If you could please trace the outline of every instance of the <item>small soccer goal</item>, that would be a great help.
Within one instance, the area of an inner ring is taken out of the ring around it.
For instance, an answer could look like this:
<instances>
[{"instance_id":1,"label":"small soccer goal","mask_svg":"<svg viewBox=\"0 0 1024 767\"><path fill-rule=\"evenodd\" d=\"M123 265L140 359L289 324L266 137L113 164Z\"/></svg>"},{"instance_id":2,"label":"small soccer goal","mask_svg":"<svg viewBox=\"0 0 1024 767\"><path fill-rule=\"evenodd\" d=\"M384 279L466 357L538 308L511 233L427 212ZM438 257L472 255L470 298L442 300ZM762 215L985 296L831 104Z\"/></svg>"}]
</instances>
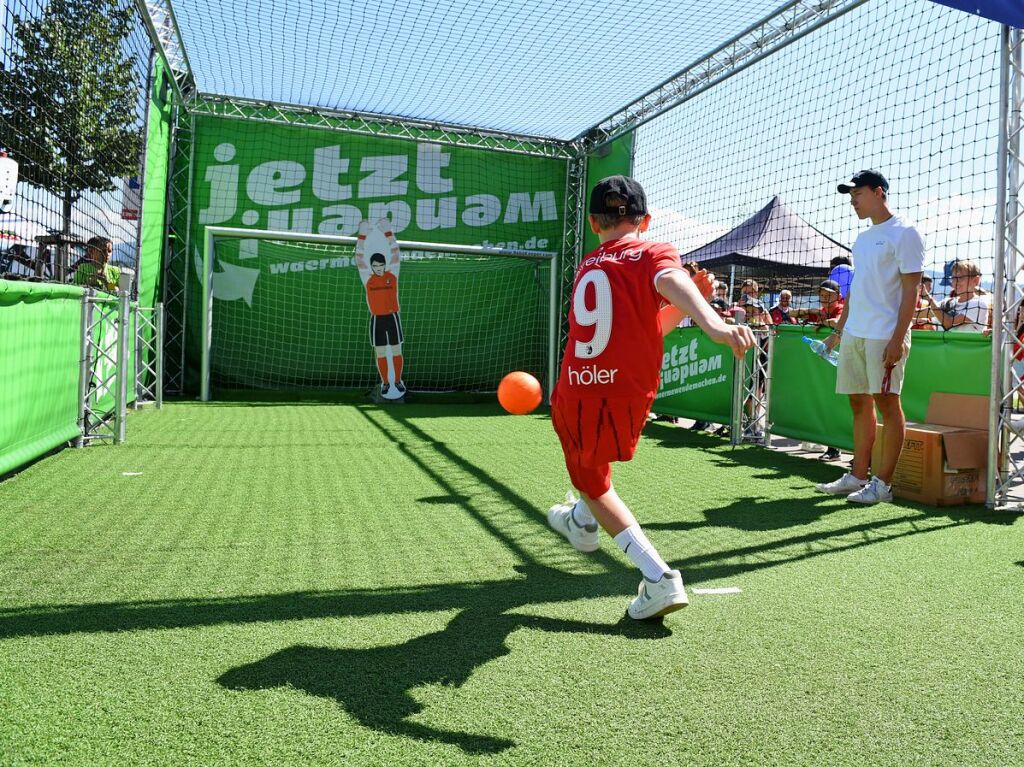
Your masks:
<instances>
[{"instance_id":1,"label":"small soccer goal","mask_svg":"<svg viewBox=\"0 0 1024 767\"><path fill-rule=\"evenodd\" d=\"M200 395L207 402L213 390L241 389L335 391L380 388L386 399L411 392L494 392L501 378L512 369L534 373L550 394L555 363L558 256L551 252L509 250L466 245L389 240L383 226L375 226L359 237L207 226L202 251L194 254L202 288Z\"/></svg>"}]
</instances>

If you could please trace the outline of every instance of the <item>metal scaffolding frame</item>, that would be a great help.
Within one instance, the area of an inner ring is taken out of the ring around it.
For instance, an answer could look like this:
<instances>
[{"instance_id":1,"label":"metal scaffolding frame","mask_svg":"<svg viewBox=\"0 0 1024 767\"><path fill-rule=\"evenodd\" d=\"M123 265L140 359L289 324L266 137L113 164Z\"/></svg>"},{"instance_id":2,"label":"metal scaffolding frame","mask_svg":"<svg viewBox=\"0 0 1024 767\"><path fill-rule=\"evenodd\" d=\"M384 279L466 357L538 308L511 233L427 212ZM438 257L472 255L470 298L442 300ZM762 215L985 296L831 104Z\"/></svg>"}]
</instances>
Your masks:
<instances>
[{"instance_id":1,"label":"metal scaffolding frame","mask_svg":"<svg viewBox=\"0 0 1024 767\"><path fill-rule=\"evenodd\" d=\"M154 48L162 58L172 76L172 80L179 103L186 103L194 97L196 90L196 84L174 11L171 0L136 0L136 5L147 28Z\"/></svg>"},{"instance_id":2,"label":"metal scaffolding frame","mask_svg":"<svg viewBox=\"0 0 1024 767\"><path fill-rule=\"evenodd\" d=\"M135 343L135 389L134 410L143 405L154 404L159 410L163 403L163 352L164 318L163 305L159 304L155 307L140 307L137 303L133 303L131 308L134 317Z\"/></svg>"},{"instance_id":3,"label":"metal scaffolding frame","mask_svg":"<svg viewBox=\"0 0 1024 767\"><path fill-rule=\"evenodd\" d=\"M741 444L754 444L770 447L772 423L770 417L770 405L773 355L775 332L770 328L752 328L757 346L740 359L734 359L734 368L731 437L731 444L735 446Z\"/></svg>"},{"instance_id":4,"label":"metal scaffolding frame","mask_svg":"<svg viewBox=\"0 0 1024 767\"><path fill-rule=\"evenodd\" d=\"M76 447L83 447L105 439L119 445L125 441L128 394L128 368L131 314L128 294L125 290L115 296L95 293L91 288L83 295L80 346L79 400L78 420L80 435L75 441ZM103 404L112 392L115 397L112 410ZM116 330L112 337L108 331L111 327Z\"/></svg>"},{"instance_id":5,"label":"metal scaffolding frame","mask_svg":"<svg viewBox=\"0 0 1024 767\"><path fill-rule=\"evenodd\" d=\"M169 229L165 244L165 257L163 266L164 344L164 373L166 390L175 393L184 392L184 373L186 322L186 304L188 295L191 234L193 169L192 162L195 117L184 113L179 106L178 118L174 122L174 130L172 136L172 164L168 182L168 195L170 214L167 218Z\"/></svg>"},{"instance_id":6,"label":"metal scaffolding frame","mask_svg":"<svg viewBox=\"0 0 1024 767\"><path fill-rule=\"evenodd\" d=\"M563 248L564 257L561 262L561 276L559 302L560 310L559 315L560 325L556 352L558 365L561 360L561 350L565 347L568 331L568 311L575 271L583 254L586 213L586 195L587 155L577 147L577 151L567 165L564 205Z\"/></svg>"},{"instance_id":7,"label":"metal scaffolding frame","mask_svg":"<svg viewBox=\"0 0 1024 767\"><path fill-rule=\"evenodd\" d=\"M992 364L986 497L988 507L1021 507L1024 503L1021 490L1024 485L1024 420L1019 393L1024 382L1012 365L1019 347L1017 340L1024 296L1021 271L1024 267L1018 229L1024 212L1021 196L1024 162L1021 152L1021 115L1024 74L1022 51L1024 47L1024 31L1004 26L1001 35L1000 120L998 171L995 269L993 300Z\"/></svg>"},{"instance_id":8,"label":"metal scaffolding frame","mask_svg":"<svg viewBox=\"0 0 1024 767\"><path fill-rule=\"evenodd\" d=\"M570 160L575 151L571 143L551 138L484 129L467 126L353 111L336 110L270 101L262 101L218 94L202 93L188 106L194 114L282 125L291 125L370 136L394 138L511 153Z\"/></svg>"}]
</instances>

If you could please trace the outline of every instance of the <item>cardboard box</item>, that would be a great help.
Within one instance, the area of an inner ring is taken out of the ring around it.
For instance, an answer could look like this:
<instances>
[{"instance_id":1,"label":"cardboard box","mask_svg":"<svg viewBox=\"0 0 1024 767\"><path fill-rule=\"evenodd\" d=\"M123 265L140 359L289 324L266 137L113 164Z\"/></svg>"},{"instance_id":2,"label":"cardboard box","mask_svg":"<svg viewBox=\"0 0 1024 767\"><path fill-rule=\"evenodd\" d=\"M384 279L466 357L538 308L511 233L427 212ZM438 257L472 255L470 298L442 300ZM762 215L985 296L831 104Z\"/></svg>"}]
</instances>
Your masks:
<instances>
[{"instance_id":1,"label":"cardboard box","mask_svg":"<svg viewBox=\"0 0 1024 767\"><path fill-rule=\"evenodd\" d=\"M894 496L937 506L946 506L984 502L988 443L988 398L983 396L950 394L935 392L930 397L925 424L908 423L904 446L892 480ZM880 465L884 426L879 424L872 456L872 466Z\"/></svg>"}]
</instances>

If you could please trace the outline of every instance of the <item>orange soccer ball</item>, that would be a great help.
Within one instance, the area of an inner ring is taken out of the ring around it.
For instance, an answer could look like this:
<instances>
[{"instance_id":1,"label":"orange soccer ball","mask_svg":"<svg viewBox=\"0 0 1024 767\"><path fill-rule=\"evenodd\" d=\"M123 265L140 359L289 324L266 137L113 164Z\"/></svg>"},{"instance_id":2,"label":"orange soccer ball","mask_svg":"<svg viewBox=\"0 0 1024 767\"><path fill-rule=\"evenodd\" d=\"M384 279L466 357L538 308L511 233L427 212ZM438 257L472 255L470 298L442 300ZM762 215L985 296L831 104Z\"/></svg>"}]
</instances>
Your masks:
<instances>
[{"instance_id":1,"label":"orange soccer ball","mask_svg":"<svg viewBox=\"0 0 1024 767\"><path fill-rule=\"evenodd\" d=\"M522 371L515 371L506 375L499 384L497 394L499 402L505 410L512 414L520 415L532 412L542 402L542 389L538 380L530 374Z\"/></svg>"}]
</instances>

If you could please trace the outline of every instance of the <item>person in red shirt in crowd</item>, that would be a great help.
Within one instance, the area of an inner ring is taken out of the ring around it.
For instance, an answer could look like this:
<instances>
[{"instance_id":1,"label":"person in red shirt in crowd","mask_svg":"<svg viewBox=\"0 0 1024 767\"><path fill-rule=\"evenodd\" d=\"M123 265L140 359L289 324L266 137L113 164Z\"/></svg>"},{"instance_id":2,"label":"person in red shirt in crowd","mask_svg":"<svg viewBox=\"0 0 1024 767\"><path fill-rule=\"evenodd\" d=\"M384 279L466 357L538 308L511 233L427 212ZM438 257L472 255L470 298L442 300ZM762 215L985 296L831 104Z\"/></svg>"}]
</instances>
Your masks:
<instances>
[{"instance_id":1,"label":"person in red shirt in crowd","mask_svg":"<svg viewBox=\"0 0 1024 767\"><path fill-rule=\"evenodd\" d=\"M841 315L844 307L844 302L841 297L839 284L832 280L826 280L819 284L818 296L819 295L820 308L805 308L792 310L791 315L799 318L803 318L805 322L835 328L837 321Z\"/></svg>"},{"instance_id":2,"label":"person in red shirt in crowd","mask_svg":"<svg viewBox=\"0 0 1024 767\"><path fill-rule=\"evenodd\" d=\"M770 309L770 314L773 324L777 325L788 324L797 324L797 319L792 314L791 302L792 300L792 295L791 291L784 289L779 293L779 302Z\"/></svg>"},{"instance_id":3,"label":"person in red shirt in crowd","mask_svg":"<svg viewBox=\"0 0 1024 767\"><path fill-rule=\"evenodd\" d=\"M689 604L680 573L668 567L611 484L611 462L631 460L659 386L664 333L676 326L685 313L715 342L729 346L739 358L755 343L748 327L727 325L709 304L690 276L684 271L677 250L671 244L640 240L651 220L644 191L638 182L626 176L612 176L599 181L590 194L588 223L602 244L582 259L575 273L569 316L569 332L560 372L551 400L552 424L561 444L569 477L581 495L549 509L548 524L580 551L591 552L599 549L598 524L608 533L643 574L636 598L629 603L628 616L639 620L663 615ZM705 280L706 295L713 287Z\"/></svg>"}]
</instances>

